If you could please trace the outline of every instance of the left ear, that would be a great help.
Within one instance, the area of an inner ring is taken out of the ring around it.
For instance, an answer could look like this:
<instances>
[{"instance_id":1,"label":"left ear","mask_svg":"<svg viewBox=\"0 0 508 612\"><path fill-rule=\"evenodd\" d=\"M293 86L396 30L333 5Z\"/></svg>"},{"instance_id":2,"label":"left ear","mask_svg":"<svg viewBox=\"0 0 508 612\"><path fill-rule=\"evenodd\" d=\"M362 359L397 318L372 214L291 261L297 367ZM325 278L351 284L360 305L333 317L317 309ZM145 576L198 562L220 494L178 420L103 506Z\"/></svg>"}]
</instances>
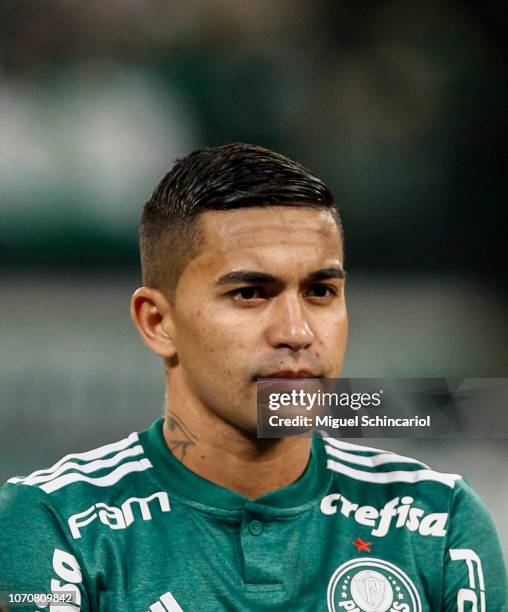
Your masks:
<instances>
[{"instance_id":1,"label":"left ear","mask_svg":"<svg viewBox=\"0 0 508 612\"><path fill-rule=\"evenodd\" d=\"M157 289L146 287L141 287L134 292L131 299L131 316L134 323L137 327L146 345L155 353L163 358L173 358L176 354L176 350L174 334L174 323L171 304L167 298Z\"/></svg>"}]
</instances>

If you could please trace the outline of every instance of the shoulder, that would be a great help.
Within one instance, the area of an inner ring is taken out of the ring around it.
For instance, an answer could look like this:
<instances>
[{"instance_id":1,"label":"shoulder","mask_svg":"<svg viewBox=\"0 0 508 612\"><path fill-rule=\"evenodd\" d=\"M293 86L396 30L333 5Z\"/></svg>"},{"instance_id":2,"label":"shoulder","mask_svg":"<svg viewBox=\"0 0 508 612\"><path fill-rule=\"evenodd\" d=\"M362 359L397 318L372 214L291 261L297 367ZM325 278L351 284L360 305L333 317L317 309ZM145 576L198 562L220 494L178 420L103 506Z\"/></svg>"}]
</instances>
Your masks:
<instances>
[{"instance_id":1,"label":"shoulder","mask_svg":"<svg viewBox=\"0 0 508 612\"><path fill-rule=\"evenodd\" d=\"M382 449L357 444L333 438L322 436L326 454L327 468L332 471L355 481L368 483L372 485L386 485L396 483L416 484L421 483L439 483L452 491L463 477L459 474L436 471L420 460Z\"/></svg>"},{"instance_id":2,"label":"shoulder","mask_svg":"<svg viewBox=\"0 0 508 612\"><path fill-rule=\"evenodd\" d=\"M125 491L126 487L135 487L140 483L135 481L136 476L140 477L153 467L140 442L138 433L135 432L120 440L83 452L67 454L50 467L37 470L26 476L16 476L9 479L0 490L0 510L8 504L22 504L37 497L45 506L57 508L64 514L86 505L87 501L114 499L119 490Z\"/></svg>"},{"instance_id":3,"label":"shoulder","mask_svg":"<svg viewBox=\"0 0 508 612\"><path fill-rule=\"evenodd\" d=\"M327 469L332 473L333 490L361 505L366 503L376 506L383 506L388 500L395 506L403 503L416 504L425 512L440 512L448 514L451 510L456 492L465 490L467 496L472 490L465 484L461 475L455 473L439 472L420 460L390 451L323 436L324 454Z\"/></svg>"},{"instance_id":4,"label":"shoulder","mask_svg":"<svg viewBox=\"0 0 508 612\"><path fill-rule=\"evenodd\" d=\"M321 511L325 514L343 516L373 527L372 535L384 536L394 528L404 527L421 535L446 536L456 510L455 497L460 493L474 504L474 492L459 474L440 472L419 460L390 451L322 436L326 467L332 474L329 494L321 500Z\"/></svg>"}]
</instances>

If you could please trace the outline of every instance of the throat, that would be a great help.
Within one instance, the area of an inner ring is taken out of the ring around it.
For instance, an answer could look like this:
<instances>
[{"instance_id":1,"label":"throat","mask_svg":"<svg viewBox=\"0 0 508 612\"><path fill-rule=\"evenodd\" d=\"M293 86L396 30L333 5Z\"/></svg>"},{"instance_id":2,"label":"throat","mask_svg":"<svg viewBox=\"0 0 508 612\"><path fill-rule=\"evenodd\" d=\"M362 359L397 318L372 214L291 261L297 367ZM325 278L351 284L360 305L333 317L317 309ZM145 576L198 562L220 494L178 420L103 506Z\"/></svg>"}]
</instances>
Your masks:
<instances>
[{"instance_id":1,"label":"throat","mask_svg":"<svg viewBox=\"0 0 508 612\"><path fill-rule=\"evenodd\" d=\"M273 440L241 439L243 438L225 440L222 436L211 436L204 438L195 436L175 414L165 419L163 431L166 444L173 455L195 474L222 487L229 489L251 500L255 499L277 489L288 486L300 478L307 466L310 457L311 439L294 437Z\"/></svg>"}]
</instances>

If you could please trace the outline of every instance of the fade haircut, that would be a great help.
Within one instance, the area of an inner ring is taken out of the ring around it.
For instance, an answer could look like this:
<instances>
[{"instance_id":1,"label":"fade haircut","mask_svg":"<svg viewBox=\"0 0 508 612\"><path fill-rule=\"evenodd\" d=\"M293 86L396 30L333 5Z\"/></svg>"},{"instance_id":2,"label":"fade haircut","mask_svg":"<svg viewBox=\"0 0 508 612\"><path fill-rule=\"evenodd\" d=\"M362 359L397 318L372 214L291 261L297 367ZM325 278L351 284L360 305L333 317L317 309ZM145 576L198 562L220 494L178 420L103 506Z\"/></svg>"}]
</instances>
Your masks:
<instances>
[{"instance_id":1,"label":"fade haircut","mask_svg":"<svg viewBox=\"0 0 508 612\"><path fill-rule=\"evenodd\" d=\"M140 226L140 248L143 285L161 290L173 301L179 278L186 266L199 252L200 234L199 215L207 211L278 205L295 206L299 205L331 210L342 235L342 227L338 213L334 205L332 193L318 177L306 168L280 154L259 146L237 143L197 150L178 160L157 186L150 199L144 206Z\"/></svg>"}]
</instances>

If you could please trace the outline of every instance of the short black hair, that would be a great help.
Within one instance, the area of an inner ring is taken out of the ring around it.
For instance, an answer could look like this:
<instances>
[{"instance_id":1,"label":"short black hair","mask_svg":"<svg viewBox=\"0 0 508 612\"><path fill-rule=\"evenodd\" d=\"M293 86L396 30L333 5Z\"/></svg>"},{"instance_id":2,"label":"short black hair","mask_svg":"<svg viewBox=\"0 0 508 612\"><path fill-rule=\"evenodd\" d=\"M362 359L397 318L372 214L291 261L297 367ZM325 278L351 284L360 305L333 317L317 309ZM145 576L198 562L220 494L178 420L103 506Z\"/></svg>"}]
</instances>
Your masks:
<instances>
[{"instance_id":1,"label":"short black hair","mask_svg":"<svg viewBox=\"0 0 508 612\"><path fill-rule=\"evenodd\" d=\"M329 209L333 214L342 235L342 225L330 190L315 174L300 164L280 154L260 146L240 143L234 143L221 146L199 149L177 160L172 168L157 185L149 201L144 205L140 226L140 247L143 285L164 290L170 298L174 298L177 282L187 263L196 256L200 236L198 218L200 214L210 210L227 210L240 208L281 205L292 206L301 205L309 207Z\"/></svg>"}]
</instances>

